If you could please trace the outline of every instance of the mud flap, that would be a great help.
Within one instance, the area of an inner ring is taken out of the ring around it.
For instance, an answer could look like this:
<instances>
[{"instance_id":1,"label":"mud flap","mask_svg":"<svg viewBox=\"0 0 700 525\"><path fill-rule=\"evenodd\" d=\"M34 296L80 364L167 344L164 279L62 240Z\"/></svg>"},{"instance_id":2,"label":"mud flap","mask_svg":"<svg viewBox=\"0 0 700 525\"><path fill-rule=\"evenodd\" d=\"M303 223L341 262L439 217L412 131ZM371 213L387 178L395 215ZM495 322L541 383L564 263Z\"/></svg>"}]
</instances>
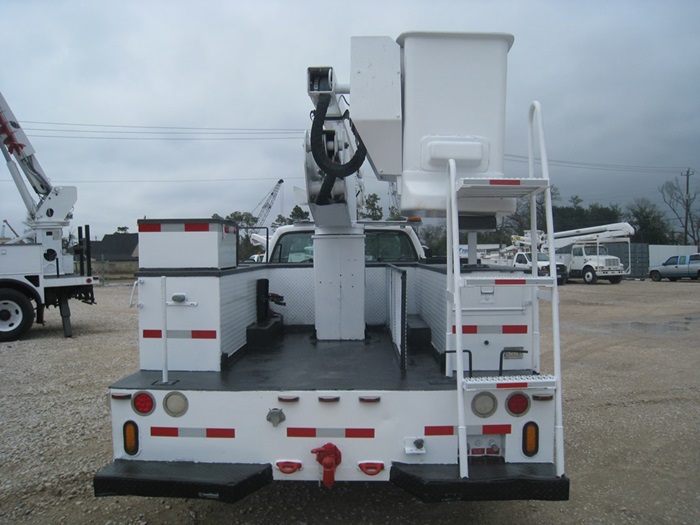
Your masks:
<instances>
[{"instance_id":1,"label":"mud flap","mask_svg":"<svg viewBox=\"0 0 700 525\"><path fill-rule=\"evenodd\" d=\"M459 500L468 501L491 500L540 500L561 501L569 499L569 479L563 476L557 478L553 464L475 464L469 466L469 478L464 479L459 477L459 469L457 465L441 464L415 464L393 463L390 473L390 481L394 484L426 502L433 502Z\"/></svg>"},{"instance_id":2,"label":"mud flap","mask_svg":"<svg viewBox=\"0 0 700 525\"><path fill-rule=\"evenodd\" d=\"M148 461L120 460L118 459L96 474L93 480L95 496L133 495L138 496L212 499L229 503L237 501L270 483L273 478L271 464L236 464Z\"/></svg>"}]
</instances>

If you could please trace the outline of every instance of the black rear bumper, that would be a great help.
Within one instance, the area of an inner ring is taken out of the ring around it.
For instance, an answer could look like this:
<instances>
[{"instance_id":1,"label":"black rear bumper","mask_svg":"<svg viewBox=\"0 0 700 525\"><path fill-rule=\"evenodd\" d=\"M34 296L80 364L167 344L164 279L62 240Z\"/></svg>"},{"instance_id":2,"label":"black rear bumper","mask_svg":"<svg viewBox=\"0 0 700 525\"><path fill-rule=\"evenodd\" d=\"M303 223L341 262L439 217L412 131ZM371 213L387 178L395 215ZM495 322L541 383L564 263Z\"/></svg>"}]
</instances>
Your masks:
<instances>
[{"instance_id":1,"label":"black rear bumper","mask_svg":"<svg viewBox=\"0 0 700 525\"><path fill-rule=\"evenodd\" d=\"M121 460L117 459L94 476L93 483L95 496L135 495L139 496L197 498L213 499L230 503L237 501L270 483L273 478L271 464L235 464L147 461Z\"/></svg>"},{"instance_id":2,"label":"black rear bumper","mask_svg":"<svg viewBox=\"0 0 700 525\"><path fill-rule=\"evenodd\" d=\"M116 460L96 474L93 481L95 496L131 495L153 497L170 497L215 499L223 502L234 503L273 481L271 464L236 464ZM390 481L411 494L427 502L462 500L468 501L491 500L569 500L569 479L564 476L557 478L553 464L500 464L470 465L468 479L459 478L458 465L393 463L390 473Z\"/></svg>"},{"instance_id":3,"label":"black rear bumper","mask_svg":"<svg viewBox=\"0 0 700 525\"><path fill-rule=\"evenodd\" d=\"M475 464L469 466L469 477L464 479L459 477L458 465L393 463L390 473L390 481L394 484L426 502L461 500L468 501L493 500L540 500L561 501L569 499L569 479L564 476L558 477L553 464L533 464L527 463L511 464Z\"/></svg>"}]
</instances>

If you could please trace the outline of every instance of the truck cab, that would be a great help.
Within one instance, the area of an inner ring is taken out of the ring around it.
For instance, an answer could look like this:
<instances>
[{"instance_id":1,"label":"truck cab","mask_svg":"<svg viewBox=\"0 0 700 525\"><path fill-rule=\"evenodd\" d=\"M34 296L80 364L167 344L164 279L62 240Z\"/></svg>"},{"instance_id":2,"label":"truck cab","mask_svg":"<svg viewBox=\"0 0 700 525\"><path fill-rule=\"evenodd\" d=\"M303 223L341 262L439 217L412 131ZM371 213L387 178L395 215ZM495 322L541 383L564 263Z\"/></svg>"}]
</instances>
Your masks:
<instances>
[{"instance_id":1,"label":"truck cab","mask_svg":"<svg viewBox=\"0 0 700 525\"><path fill-rule=\"evenodd\" d=\"M417 235L414 229L406 224L364 223L365 247L365 263L379 262L383 263L416 262L425 258L425 254ZM272 263L282 263L295 264L312 263L314 254L313 241L315 226L312 222L305 222L277 228L270 241L269 258L267 262Z\"/></svg>"}]
</instances>

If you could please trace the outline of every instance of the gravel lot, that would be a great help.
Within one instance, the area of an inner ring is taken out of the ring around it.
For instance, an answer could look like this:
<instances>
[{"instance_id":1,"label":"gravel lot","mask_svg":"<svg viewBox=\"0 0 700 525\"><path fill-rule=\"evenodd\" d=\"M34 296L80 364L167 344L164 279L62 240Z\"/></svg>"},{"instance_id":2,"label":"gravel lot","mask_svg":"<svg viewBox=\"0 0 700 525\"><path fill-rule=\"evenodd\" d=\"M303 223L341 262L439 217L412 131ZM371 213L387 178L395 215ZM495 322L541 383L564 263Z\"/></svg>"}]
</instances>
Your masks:
<instances>
[{"instance_id":1,"label":"gravel lot","mask_svg":"<svg viewBox=\"0 0 700 525\"><path fill-rule=\"evenodd\" d=\"M603 283L597 285L569 284L560 288L567 474L571 479L570 502L458 502L427 505L388 484L338 485L330 492L314 485L270 485L233 506L209 501L127 497L93 498L92 475L112 459L106 392L107 385L137 368L137 311L128 309L130 285L106 285L96 290L97 306L72 303L74 338L63 338L59 313L51 309L46 324L35 328L24 341L0 344L0 523L140 524L299 523L520 523L525 524L700 523L700 282L627 281L617 286Z\"/></svg>"}]
</instances>

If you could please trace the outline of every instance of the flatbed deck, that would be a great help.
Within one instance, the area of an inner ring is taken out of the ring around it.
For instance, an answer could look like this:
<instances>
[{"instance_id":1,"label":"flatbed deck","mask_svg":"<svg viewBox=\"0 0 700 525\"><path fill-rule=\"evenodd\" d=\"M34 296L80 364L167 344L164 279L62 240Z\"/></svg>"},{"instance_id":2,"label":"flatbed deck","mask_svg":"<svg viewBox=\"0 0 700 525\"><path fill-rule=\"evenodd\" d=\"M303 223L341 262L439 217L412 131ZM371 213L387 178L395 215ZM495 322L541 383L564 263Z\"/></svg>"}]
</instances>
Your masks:
<instances>
[{"instance_id":1,"label":"flatbed deck","mask_svg":"<svg viewBox=\"0 0 700 525\"><path fill-rule=\"evenodd\" d=\"M160 383L162 372L157 370L141 370L114 383L110 388L139 389L172 389L218 391L336 390L450 390L455 388L455 380L445 376L438 361L429 351L409 352L406 374L401 373L397 356L388 332L382 329L370 330L369 337L364 341L313 341L311 331L286 333L265 347L247 348L222 372L199 372L169 371L167 384Z\"/></svg>"}]
</instances>

